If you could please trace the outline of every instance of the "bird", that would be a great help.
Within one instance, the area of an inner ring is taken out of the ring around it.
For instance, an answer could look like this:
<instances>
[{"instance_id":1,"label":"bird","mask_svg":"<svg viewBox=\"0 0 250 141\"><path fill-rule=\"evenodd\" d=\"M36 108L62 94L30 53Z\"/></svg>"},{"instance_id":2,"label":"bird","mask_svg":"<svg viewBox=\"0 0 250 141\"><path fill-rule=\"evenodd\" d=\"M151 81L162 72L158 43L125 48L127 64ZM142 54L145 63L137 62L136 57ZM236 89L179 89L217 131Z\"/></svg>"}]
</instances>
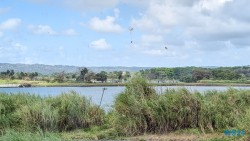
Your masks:
<instances>
[{"instance_id":1,"label":"bird","mask_svg":"<svg viewBox=\"0 0 250 141\"><path fill-rule=\"evenodd\" d=\"M135 29L133 27L129 27L130 35L131 41L131 45L133 43L132 38L132 31Z\"/></svg>"}]
</instances>

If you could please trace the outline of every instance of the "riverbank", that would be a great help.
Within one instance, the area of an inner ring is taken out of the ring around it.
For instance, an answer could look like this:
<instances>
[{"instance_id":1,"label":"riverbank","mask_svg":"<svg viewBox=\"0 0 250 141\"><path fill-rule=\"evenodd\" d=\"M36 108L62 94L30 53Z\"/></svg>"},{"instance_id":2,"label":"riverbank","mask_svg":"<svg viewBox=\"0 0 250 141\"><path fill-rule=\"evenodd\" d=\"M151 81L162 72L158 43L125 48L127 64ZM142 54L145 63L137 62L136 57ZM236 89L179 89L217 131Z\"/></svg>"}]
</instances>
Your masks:
<instances>
[{"instance_id":1,"label":"riverbank","mask_svg":"<svg viewBox=\"0 0 250 141\"><path fill-rule=\"evenodd\" d=\"M94 87L117 86L126 86L126 83L68 83L70 82L62 83L50 83L38 81L23 81L18 83L20 84L10 82L4 84L0 84L0 88L15 87ZM250 87L250 84L240 83L150 83L151 86L230 86L235 86L246 87Z\"/></svg>"},{"instance_id":2,"label":"riverbank","mask_svg":"<svg viewBox=\"0 0 250 141\"><path fill-rule=\"evenodd\" d=\"M65 82L61 83L55 82L37 81L19 80L0 80L0 88L17 87L96 87L115 86L126 86L126 83L89 83L71 82ZM181 82L175 83L148 83L152 86L230 86L228 87L233 86L250 87L250 84L238 81L227 81L223 80L217 81L219 80L213 81L209 80L203 81L198 82L200 83L185 83Z\"/></svg>"},{"instance_id":3,"label":"riverbank","mask_svg":"<svg viewBox=\"0 0 250 141\"><path fill-rule=\"evenodd\" d=\"M20 86L20 84L0 84L0 88L15 88Z\"/></svg>"}]
</instances>

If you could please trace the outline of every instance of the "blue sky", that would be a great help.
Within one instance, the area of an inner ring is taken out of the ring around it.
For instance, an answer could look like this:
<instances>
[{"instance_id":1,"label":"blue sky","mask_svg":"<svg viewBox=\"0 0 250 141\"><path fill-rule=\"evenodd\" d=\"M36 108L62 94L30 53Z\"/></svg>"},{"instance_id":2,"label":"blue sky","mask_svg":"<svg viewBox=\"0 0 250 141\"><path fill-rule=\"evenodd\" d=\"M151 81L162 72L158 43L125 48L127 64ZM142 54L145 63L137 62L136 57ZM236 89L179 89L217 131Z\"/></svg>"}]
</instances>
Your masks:
<instances>
[{"instance_id":1,"label":"blue sky","mask_svg":"<svg viewBox=\"0 0 250 141\"><path fill-rule=\"evenodd\" d=\"M249 65L250 43L250 19L249 10L250 2L247 0L143 0L139 1L131 0L60 0L0 0L0 63L13 63L63 65L90 66L136 66L159 67L196 66L234 66ZM133 27L132 39L130 35L129 27ZM166 45L169 49L164 49ZM131 45L131 38L133 42Z\"/></svg>"}]
</instances>

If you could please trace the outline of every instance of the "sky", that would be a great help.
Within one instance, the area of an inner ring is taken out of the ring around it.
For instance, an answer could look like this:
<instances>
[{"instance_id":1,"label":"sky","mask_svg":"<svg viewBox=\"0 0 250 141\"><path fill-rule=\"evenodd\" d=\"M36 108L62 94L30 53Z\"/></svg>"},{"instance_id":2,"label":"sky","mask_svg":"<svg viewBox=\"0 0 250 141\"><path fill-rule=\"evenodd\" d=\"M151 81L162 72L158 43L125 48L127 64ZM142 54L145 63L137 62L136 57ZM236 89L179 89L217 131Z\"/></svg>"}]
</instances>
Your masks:
<instances>
[{"instance_id":1,"label":"sky","mask_svg":"<svg viewBox=\"0 0 250 141\"><path fill-rule=\"evenodd\" d=\"M29 0L0 0L0 63L46 64L51 65L98 66L118 66L159 67L207 66L235 66L250 65L249 61L250 47L250 2L247 0Z\"/></svg>"}]
</instances>

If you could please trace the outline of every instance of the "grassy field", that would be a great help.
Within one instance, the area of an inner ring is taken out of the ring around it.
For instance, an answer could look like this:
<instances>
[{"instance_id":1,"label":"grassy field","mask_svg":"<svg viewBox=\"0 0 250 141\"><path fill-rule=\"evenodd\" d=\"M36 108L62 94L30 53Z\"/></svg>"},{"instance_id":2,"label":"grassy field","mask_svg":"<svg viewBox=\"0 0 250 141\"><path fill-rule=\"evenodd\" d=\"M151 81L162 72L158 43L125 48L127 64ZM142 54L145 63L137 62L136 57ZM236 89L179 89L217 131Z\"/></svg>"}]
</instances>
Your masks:
<instances>
[{"instance_id":1,"label":"grassy field","mask_svg":"<svg viewBox=\"0 0 250 141\"><path fill-rule=\"evenodd\" d=\"M103 109L93 103L85 97L73 91L64 93L54 97L41 97L37 95L23 94L0 94L0 140L12 141L55 140L83 140L87 139L92 140L105 139L152 140L156 139L169 140L208 140L212 141L225 140L246 140L249 138L250 124L250 90L243 90L229 89L226 91L207 91L203 93L195 92L191 92L186 89L168 89L162 94L158 94L146 80L139 77L131 79L126 85L125 90L117 96L110 111L105 113ZM246 135L237 137L224 135L224 131L228 129L246 130Z\"/></svg>"}]
</instances>

